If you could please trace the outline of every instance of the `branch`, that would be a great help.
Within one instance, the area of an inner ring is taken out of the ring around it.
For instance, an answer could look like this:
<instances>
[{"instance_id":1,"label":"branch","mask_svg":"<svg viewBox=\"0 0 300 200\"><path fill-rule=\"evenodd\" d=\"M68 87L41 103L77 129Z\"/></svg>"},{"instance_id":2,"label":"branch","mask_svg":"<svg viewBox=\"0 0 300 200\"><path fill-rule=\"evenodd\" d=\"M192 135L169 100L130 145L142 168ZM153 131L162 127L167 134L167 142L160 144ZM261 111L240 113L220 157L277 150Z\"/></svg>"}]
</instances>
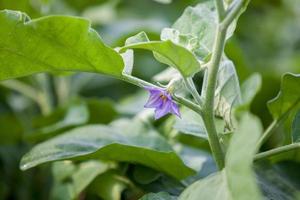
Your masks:
<instances>
[{"instance_id":1,"label":"branch","mask_svg":"<svg viewBox=\"0 0 300 200\"><path fill-rule=\"evenodd\" d=\"M225 10L223 0L215 0L215 3L217 10L219 21L222 21L224 17L225 13Z\"/></svg>"},{"instance_id":2,"label":"branch","mask_svg":"<svg viewBox=\"0 0 300 200\"><path fill-rule=\"evenodd\" d=\"M276 148L271 150L256 154L255 158L254 156L254 161L257 161L265 158L268 157L272 156L285 152L295 149L300 148L300 143L296 143L292 144Z\"/></svg>"},{"instance_id":3,"label":"branch","mask_svg":"<svg viewBox=\"0 0 300 200\"><path fill-rule=\"evenodd\" d=\"M204 105L203 104L201 97L198 92L196 88L192 79L193 78L183 78L185 84L187 88L191 93L193 97L200 106Z\"/></svg>"},{"instance_id":4,"label":"branch","mask_svg":"<svg viewBox=\"0 0 300 200\"><path fill-rule=\"evenodd\" d=\"M232 22L240 13L244 5L247 0L236 0L228 10L225 17L221 23L221 25L220 25L222 29L225 29L229 27L229 26Z\"/></svg>"}]
</instances>

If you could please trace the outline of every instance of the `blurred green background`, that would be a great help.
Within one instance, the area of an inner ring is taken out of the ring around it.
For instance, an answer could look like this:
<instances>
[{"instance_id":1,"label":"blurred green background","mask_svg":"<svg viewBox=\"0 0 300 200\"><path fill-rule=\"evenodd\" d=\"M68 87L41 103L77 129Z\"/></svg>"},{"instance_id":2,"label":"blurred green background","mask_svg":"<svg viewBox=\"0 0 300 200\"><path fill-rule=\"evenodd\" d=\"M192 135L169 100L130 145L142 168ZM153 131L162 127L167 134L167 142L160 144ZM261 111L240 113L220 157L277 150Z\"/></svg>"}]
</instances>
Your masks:
<instances>
[{"instance_id":1,"label":"blurred green background","mask_svg":"<svg viewBox=\"0 0 300 200\"><path fill-rule=\"evenodd\" d=\"M241 83L251 74L255 72L261 73L263 77L263 87L252 105L252 111L261 118L265 127L272 121L266 106L266 102L274 97L278 93L281 75L285 72L300 73L300 0L252 0L247 10L239 20L236 32L229 42L226 47L226 54L235 62ZM0 0L0 9L20 10L28 14L32 19L52 14L82 16L90 19L93 27L99 32L105 43L113 47L122 46L126 38L140 31L146 31L152 39L159 39L159 35L162 28L170 26L181 14L187 6L194 5L200 1L192 0L175 0L169 4L163 4L153 0L24 0ZM39 167L22 173L18 167L20 158L34 142L24 141L24 131L32 128L29 122L34 121L40 116L40 111L32 102L6 87L0 87L0 137L0 199L13 199L25 200L34 199L48 199L48 194L51 189L51 173L48 166ZM89 74L75 74L67 78L47 77L63 84L67 80L73 86L64 91L71 96L102 98L108 98L118 102L128 95L135 93L138 89L132 86L107 77ZM149 81L157 73L165 68L153 59L151 53L139 50L136 54L134 74ZM34 85L34 81L30 76L20 80ZM54 99L52 103L54 107L64 99ZM127 107L129 115L135 112L133 108Z\"/></svg>"}]
</instances>

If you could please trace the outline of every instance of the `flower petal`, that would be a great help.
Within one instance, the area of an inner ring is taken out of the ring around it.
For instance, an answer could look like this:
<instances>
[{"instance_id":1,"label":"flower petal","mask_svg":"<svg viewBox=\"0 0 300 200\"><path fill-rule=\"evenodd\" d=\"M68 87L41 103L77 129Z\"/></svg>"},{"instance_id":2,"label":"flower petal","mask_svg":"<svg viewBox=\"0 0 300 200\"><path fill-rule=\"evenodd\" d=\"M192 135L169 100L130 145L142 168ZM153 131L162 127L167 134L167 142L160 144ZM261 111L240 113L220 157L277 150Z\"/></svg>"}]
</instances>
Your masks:
<instances>
[{"instance_id":1,"label":"flower petal","mask_svg":"<svg viewBox=\"0 0 300 200\"><path fill-rule=\"evenodd\" d=\"M163 100L161 99L160 94L151 94L147 102L144 106L146 108L158 108L163 104Z\"/></svg>"},{"instance_id":2,"label":"flower petal","mask_svg":"<svg viewBox=\"0 0 300 200\"><path fill-rule=\"evenodd\" d=\"M180 119L181 117L181 116L178 105L176 103L172 102L171 111L171 113L179 117Z\"/></svg>"},{"instance_id":3,"label":"flower petal","mask_svg":"<svg viewBox=\"0 0 300 200\"><path fill-rule=\"evenodd\" d=\"M151 95L154 94L160 94L165 91L159 88L149 87L145 86L147 87L143 87L148 91L149 91Z\"/></svg>"},{"instance_id":4,"label":"flower petal","mask_svg":"<svg viewBox=\"0 0 300 200\"><path fill-rule=\"evenodd\" d=\"M173 102L169 100L165 100L167 101L164 101L162 105L158 108L155 111L155 120L156 120L168 114L169 112L170 114L172 103Z\"/></svg>"}]
</instances>

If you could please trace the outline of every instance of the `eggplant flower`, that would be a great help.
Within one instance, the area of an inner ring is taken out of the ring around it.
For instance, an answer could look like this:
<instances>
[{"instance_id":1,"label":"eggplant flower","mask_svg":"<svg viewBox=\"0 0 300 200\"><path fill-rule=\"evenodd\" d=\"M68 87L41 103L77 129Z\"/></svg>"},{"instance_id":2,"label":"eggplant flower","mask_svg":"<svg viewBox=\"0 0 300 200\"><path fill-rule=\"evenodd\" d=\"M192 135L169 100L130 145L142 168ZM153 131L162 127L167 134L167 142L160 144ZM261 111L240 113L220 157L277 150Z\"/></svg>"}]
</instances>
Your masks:
<instances>
[{"instance_id":1,"label":"eggplant flower","mask_svg":"<svg viewBox=\"0 0 300 200\"><path fill-rule=\"evenodd\" d=\"M151 87L145 87L145 88L148 92L149 90L150 96L147 103L146 103L144 107L147 108L155 108L155 120L156 120L170 113L180 117L179 107L178 106L172 99L172 97L168 89L164 89Z\"/></svg>"}]
</instances>

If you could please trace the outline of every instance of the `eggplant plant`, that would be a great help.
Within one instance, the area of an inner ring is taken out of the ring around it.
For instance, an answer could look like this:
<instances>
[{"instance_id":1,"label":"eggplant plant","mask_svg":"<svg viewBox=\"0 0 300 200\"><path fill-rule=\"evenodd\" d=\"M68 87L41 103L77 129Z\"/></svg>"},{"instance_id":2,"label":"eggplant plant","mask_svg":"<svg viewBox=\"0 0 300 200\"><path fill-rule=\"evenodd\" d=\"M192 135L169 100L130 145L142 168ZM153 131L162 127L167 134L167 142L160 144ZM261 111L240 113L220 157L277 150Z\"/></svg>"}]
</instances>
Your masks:
<instances>
[{"instance_id":1,"label":"eggplant plant","mask_svg":"<svg viewBox=\"0 0 300 200\"><path fill-rule=\"evenodd\" d=\"M1 149L1 167L0 194L5 199L80 199L129 200L133 199L150 200L158 199L163 200L253 200L266 199L287 200L300 198L299 164L300 158L300 74L288 72L282 75L280 90L277 96L266 103L274 121L264 128L260 118L251 112L256 105L252 103L262 87L262 74L254 73L240 84L234 61L225 52L225 48L239 26L238 19L246 10L250 0L207 0L188 6L172 25L162 27L159 38L142 31L129 36L125 35L121 45L107 45L101 37L101 29L94 28L89 19L72 15L48 15L32 19L24 12L5 9L0 11L0 64L1 96L8 111L3 110L0 119L3 142ZM28 173L23 182L33 181L33 190L44 190L43 195L35 195L28 192L11 194L5 184L9 170L5 165L14 153L5 148L5 142L14 136L21 151L17 156L21 176ZM99 99L93 90L93 97L84 97L84 93L98 85L109 96L124 96L124 87L108 85L110 81L117 83L123 82L139 89L137 93L131 92L130 96L122 100L113 101L103 95ZM150 52L154 64L164 66L163 70L148 78L136 74L137 67L142 75L148 72L143 66L136 66L136 61L141 53ZM110 13L121 1L107 1L98 11L104 8ZM157 0L166 10L173 2ZM90 8L90 15L99 20L95 12ZM79 6L84 6L84 2L76 1ZM276 145L268 145L275 139Z\"/></svg>"}]
</instances>

